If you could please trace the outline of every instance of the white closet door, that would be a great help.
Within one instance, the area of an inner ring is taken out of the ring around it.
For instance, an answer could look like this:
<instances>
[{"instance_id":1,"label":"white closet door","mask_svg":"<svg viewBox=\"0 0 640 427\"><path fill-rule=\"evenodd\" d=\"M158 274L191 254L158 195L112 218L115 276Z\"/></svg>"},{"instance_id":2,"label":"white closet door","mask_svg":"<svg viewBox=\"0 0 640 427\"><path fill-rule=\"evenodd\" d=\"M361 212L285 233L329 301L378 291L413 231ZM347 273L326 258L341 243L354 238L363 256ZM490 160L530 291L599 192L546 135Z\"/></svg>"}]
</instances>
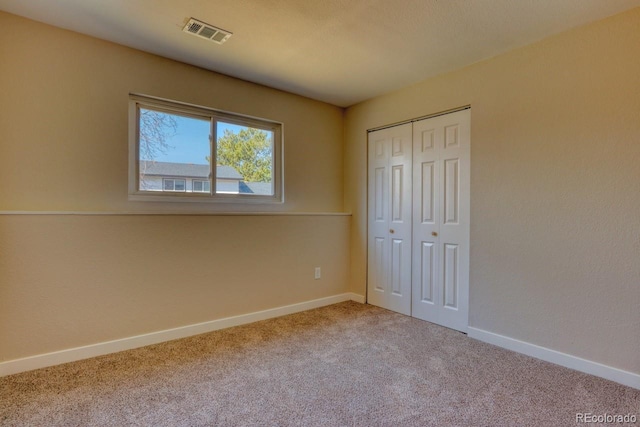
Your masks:
<instances>
[{"instance_id":1,"label":"white closet door","mask_svg":"<svg viewBox=\"0 0 640 427\"><path fill-rule=\"evenodd\" d=\"M369 133L368 146L369 158L368 177L369 181L368 208L368 283L367 298L369 303L408 315L411 313L411 289L412 177L412 128L411 123Z\"/></svg>"},{"instance_id":2,"label":"white closet door","mask_svg":"<svg viewBox=\"0 0 640 427\"><path fill-rule=\"evenodd\" d=\"M470 109L419 121L413 123L413 239L412 262L412 316L465 332L468 324L469 284L470 188Z\"/></svg>"}]
</instances>

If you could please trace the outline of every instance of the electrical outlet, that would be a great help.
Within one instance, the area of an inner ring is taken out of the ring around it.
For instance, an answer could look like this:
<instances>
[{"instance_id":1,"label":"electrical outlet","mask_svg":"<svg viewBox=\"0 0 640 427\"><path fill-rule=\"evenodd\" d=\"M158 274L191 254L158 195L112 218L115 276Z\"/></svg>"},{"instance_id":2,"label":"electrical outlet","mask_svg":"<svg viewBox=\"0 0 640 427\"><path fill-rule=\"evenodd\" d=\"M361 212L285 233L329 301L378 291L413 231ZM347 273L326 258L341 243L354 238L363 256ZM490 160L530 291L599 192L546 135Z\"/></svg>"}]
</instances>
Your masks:
<instances>
[{"instance_id":1,"label":"electrical outlet","mask_svg":"<svg viewBox=\"0 0 640 427\"><path fill-rule=\"evenodd\" d=\"M316 279L316 280L321 278L321 268L319 267L317 267L315 268L314 279Z\"/></svg>"}]
</instances>

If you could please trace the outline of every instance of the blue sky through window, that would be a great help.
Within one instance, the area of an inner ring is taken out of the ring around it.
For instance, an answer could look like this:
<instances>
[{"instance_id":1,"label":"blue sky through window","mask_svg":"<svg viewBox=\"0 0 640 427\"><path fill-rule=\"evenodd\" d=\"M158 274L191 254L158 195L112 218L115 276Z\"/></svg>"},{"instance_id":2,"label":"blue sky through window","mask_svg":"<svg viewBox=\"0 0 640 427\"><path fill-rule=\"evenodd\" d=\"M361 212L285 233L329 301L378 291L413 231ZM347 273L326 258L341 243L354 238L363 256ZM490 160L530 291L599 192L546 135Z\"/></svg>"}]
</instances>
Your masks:
<instances>
[{"instance_id":1,"label":"blue sky through window","mask_svg":"<svg viewBox=\"0 0 640 427\"><path fill-rule=\"evenodd\" d=\"M167 126L166 131L169 136L166 140L168 147L165 153L159 153L154 160L161 162L188 163L197 164L208 164L206 157L210 155L209 139L210 131L210 121L176 115L171 115L174 119L177 125L175 131ZM219 137L227 129L236 133L245 127L222 122L218 122L217 131Z\"/></svg>"}]
</instances>

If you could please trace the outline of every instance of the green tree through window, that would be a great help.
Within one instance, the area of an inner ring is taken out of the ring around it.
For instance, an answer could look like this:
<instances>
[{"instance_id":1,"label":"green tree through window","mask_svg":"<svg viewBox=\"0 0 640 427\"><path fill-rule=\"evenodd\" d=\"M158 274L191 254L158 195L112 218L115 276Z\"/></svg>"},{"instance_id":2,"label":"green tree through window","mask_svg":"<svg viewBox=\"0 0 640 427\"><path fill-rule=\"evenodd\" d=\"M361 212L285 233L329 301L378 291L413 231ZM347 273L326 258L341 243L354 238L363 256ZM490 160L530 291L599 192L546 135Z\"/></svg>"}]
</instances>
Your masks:
<instances>
[{"instance_id":1,"label":"green tree through window","mask_svg":"<svg viewBox=\"0 0 640 427\"><path fill-rule=\"evenodd\" d=\"M271 132L254 128L246 127L237 132L234 132L228 129L224 130L223 135L218 137L217 144L217 164L223 166L230 166L237 170L246 182L272 182L272 162L273 156L272 152L273 148ZM210 161L209 155L206 160Z\"/></svg>"}]
</instances>

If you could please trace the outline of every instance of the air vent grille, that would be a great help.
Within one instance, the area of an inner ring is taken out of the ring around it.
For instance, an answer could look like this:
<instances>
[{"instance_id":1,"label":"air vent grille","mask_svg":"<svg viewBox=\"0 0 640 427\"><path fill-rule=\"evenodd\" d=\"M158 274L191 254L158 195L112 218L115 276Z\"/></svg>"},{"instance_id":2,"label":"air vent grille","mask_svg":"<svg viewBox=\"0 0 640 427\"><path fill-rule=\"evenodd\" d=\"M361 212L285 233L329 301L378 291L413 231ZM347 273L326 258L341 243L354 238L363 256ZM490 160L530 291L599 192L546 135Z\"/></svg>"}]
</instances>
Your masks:
<instances>
[{"instance_id":1,"label":"air vent grille","mask_svg":"<svg viewBox=\"0 0 640 427\"><path fill-rule=\"evenodd\" d=\"M196 22L189 22L191 23L187 24L187 31L191 33L195 33L197 34L199 30L204 26Z\"/></svg>"},{"instance_id":2,"label":"air vent grille","mask_svg":"<svg viewBox=\"0 0 640 427\"><path fill-rule=\"evenodd\" d=\"M228 40L231 37L232 33L210 25L198 20L191 18L183 28L184 32L221 44Z\"/></svg>"}]
</instances>

